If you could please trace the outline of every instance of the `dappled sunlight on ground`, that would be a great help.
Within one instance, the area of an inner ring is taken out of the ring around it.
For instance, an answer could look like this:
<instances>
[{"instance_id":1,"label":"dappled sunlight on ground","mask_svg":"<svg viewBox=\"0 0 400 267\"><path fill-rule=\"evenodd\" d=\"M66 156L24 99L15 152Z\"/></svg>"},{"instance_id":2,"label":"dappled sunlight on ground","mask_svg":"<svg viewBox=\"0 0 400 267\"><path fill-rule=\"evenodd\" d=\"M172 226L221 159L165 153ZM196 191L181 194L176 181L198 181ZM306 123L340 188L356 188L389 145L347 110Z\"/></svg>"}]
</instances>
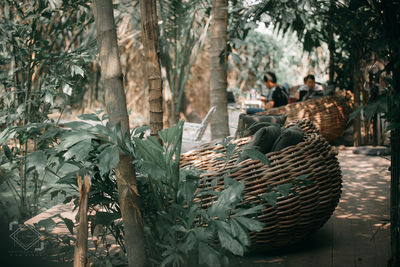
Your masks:
<instances>
[{"instance_id":1,"label":"dappled sunlight on ground","mask_svg":"<svg viewBox=\"0 0 400 267\"><path fill-rule=\"evenodd\" d=\"M376 156L366 156L357 154L353 154L352 148L341 148L338 156L343 173L343 185L341 199L334 215L339 218L359 219L379 221L387 220L389 216L390 176L389 167L391 162L384 158Z\"/></svg>"},{"instance_id":2,"label":"dappled sunlight on ground","mask_svg":"<svg viewBox=\"0 0 400 267\"><path fill-rule=\"evenodd\" d=\"M369 267L385 266L390 256L390 239L389 208L390 174L389 169L390 161L382 157L353 154L353 148L340 147L338 156L343 176L343 185L341 199L334 213L327 223L317 232L301 242L290 247L284 248L278 251L269 252L263 251L252 253L242 258L232 258L231 266L275 266L296 267L301 266L314 267L371 266Z\"/></svg>"}]
</instances>

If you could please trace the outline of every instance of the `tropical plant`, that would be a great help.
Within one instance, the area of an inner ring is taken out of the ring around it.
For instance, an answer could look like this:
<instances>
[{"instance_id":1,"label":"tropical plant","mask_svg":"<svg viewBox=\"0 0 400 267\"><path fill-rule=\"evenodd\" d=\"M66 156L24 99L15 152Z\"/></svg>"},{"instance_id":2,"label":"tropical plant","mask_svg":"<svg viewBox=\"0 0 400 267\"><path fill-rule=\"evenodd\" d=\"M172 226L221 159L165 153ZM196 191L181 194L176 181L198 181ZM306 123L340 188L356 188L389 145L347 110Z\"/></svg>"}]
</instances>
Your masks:
<instances>
[{"instance_id":1,"label":"tropical plant","mask_svg":"<svg viewBox=\"0 0 400 267\"><path fill-rule=\"evenodd\" d=\"M0 120L2 131L0 141L4 153L0 165L7 171L1 182L7 184L18 206L19 213L17 217L21 220L36 214L40 209L40 200L50 189L48 184L57 174L57 162L54 149L58 135L62 130L57 127L59 118L55 123L49 116L54 112L62 114L72 96L77 91L72 88L83 87L86 81L85 69L93 60L93 43L87 43L76 49L75 44L76 40L84 33L85 29L93 20L88 13L87 1L36 1L30 2L5 0L0 10L1 14L0 25L0 69L2 70L0 78L1 102Z\"/></svg>"},{"instance_id":2,"label":"tropical plant","mask_svg":"<svg viewBox=\"0 0 400 267\"><path fill-rule=\"evenodd\" d=\"M165 90L169 90L171 94L171 98L165 99L167 105L169 116L170 126L178 122L181 110L185 87L190 74L191 69L201 48L203 47L210 22L209 13L209 5L208 1L200 0L193 1L173 0L167 1L159 1L161 23L159 39L160 43L160 54L161 64L166 73L166 82Z\"/></svg>"}]
</instances>

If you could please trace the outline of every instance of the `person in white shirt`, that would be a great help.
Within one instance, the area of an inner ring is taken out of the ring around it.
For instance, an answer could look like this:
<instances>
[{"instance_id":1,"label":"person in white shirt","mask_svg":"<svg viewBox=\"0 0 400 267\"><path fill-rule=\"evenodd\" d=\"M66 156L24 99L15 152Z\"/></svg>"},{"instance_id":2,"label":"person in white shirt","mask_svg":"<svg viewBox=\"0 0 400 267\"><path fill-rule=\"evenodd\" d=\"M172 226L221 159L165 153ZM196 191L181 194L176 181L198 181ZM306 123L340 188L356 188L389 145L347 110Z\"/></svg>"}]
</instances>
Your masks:
<instances>
[{"instance_id":1,"label":"person in white shirt","mask_svg":"<svg viewBox=\"0 0 400 267\"><path fill-rule=\"evenodd\" d=\"M313 98L324 95L324 89L321 85L316 83L315 80L315 76L311 74L307 75L304 79L304 85L300 86L297 91L299 92L299 101L305 100Z\"/></svg>"}]
</instances>

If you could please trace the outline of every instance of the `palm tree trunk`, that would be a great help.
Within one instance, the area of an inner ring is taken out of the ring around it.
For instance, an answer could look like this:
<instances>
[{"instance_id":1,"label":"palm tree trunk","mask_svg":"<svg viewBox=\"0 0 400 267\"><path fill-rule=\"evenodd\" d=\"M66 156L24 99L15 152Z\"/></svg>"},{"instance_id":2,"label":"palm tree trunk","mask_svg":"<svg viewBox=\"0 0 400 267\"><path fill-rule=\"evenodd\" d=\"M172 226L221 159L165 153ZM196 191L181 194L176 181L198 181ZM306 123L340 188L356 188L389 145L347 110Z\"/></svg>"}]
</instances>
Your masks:
<instances>
[{"instance_id":1,"label":"palm tree trunk","mask_svg":"<svg viewBox=\"0 0 400 267\"><path fill-rule=\"evenodd\" d=\"M227 28L228 14L227 9L228 5L227 0L212 0L211 41L210 53L211 61L210 93L210 105L218 107L211 123L211 138L216 139L225 137L229 135L227 104L227 51L226 47L227 39Z\"/></svg>"},{"instance_id":2,"label":"palm tree trunk","mask_svg":"<svg viewBox=\"0 0 400 267\"><path fill-rule=\"evenodd\" d=\"M97 40L99 51L101 66L101 74L105 90L105 102L110 124L111 127L119 122L121 126L122 135L129 131L129 120L126 105L126 98L123 85L123 79L117 41L116 28L113 13L112 0L95 0L93 3L93 8L97 30ZM124 227L124 234L129 266L146 266L146 258L145 241L142 218L139 205L139 196L136 184L136 177L131 155L120 154L120 161L115 168L121 213Z\"/></svg>"},{"instance_id":3,"label":"palm tree trunk","mask_svg":"<svg viewBox=\"0 0 400 267\"><path fill-rule=\"evenodd\" d=\"M162 84L161 71L158 53L158 24L156 6L156 0L140 0L141 20L143 41L146 57L145 72L148 80L149 88L150 119L150 130L152 136L158 136L158 132L163 129L163 109Z\"/></svg>"}]
</instances>

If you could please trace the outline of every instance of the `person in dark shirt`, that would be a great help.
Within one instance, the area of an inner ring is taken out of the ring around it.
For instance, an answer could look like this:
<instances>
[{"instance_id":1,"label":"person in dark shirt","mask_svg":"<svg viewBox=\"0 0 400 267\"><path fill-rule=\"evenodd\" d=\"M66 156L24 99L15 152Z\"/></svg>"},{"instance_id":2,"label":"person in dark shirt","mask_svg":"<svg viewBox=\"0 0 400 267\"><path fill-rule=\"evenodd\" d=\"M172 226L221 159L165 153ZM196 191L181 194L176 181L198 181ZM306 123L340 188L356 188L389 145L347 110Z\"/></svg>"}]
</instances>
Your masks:
<instances>
[{"instance_id":1,"label":"person in dark shirt","mask_svg":"<svg viewBox=\"0 0 400 267\"><path fill-rule=\"evenodd\" d=\"M288 102L288 96L284 88L277 84L277 80L276 75L272 72L267 72L264 76L264 81L267 88L270 89L267 99L268 102L266 103L265 108L266 109L282 106L287 104Z\"/></svg>"}]
</instances>

